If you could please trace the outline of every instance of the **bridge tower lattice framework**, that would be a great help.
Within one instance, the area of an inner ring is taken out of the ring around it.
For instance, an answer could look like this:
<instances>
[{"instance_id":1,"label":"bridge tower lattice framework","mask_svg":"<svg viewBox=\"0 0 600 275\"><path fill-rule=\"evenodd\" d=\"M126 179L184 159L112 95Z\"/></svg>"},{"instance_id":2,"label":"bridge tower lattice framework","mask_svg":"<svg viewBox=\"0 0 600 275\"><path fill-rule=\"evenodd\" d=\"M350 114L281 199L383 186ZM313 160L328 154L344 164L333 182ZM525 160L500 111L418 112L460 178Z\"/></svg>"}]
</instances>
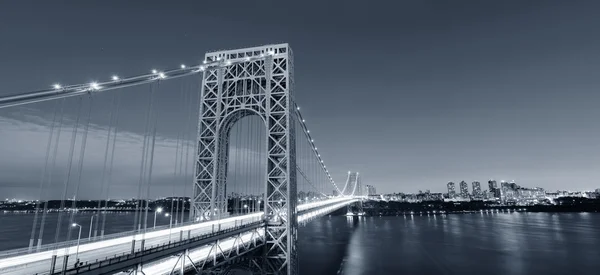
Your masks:
<instances>
[{"instance_id":1,"label":"bridge tower lattice framework","mask_svg":"<svg viewBox=\"0 0 600 275\"><path fill-rule=\"evenodd\" d=\"M294 124L295 114L293 100L293 53L288 44L278 44L242 49L221 51L206 53L205 58L207 62L221 61L223 65L212 69L206 69L203 73L198 133L198 144L192 202L191 220L207 220L218 219L227 212L226 190L228 158L229 134L234 123L245 116L256 115L263 120L266 131L266 177L263 208L265 215L265 245L262 255L262 274L298 274L297 253L296 249L298 224L296 208L297 200L296 188L295 129Z\"/></svg>"}]
</instances>

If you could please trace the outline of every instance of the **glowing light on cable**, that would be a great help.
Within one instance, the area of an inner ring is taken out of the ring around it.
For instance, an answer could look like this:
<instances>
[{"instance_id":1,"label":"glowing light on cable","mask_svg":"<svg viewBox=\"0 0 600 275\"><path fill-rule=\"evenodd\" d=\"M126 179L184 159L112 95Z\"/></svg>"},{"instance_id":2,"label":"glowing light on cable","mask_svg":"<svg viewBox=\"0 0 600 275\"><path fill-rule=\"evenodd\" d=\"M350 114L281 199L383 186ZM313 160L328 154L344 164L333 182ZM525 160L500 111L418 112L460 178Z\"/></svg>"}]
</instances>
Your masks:
<instances>
[{"instance_id":1,"label":"glowing light on cable","mask_svg":"<svg viewBox=\"0 0 600 275\"><path fill-rule=\"evenodd\" d=\"M167 78L166 77L166 76L163 72L159 72L161 73L158 73L158 77L161 79Z\"/></svg>"},{"instance_id":2,"label":"glowing light on cable","mask_svg":"<svg viewBox=\"0 0 600 275\"><path fill-rule=\"evenodd\" d=\"M150 72L152 72L152 74L157 74L158 72L158 71L154 69Z\"/></svg>"},{"instance_id":3,"label":"glowing light on cable","mask_svg":"<svg viewBox=\"0 0 600 275\"><path fill-rule=\"evenodd\" d=\"M118 81L119 79L119 77L117 75L113 75L112 78L113 81Z\"/></svg>"},{"instance_id":4,"label":"glowing light on cable","mask_svg":"<svg viewBox=\"0 0 600 275\"><path fill-rule=\"evenodd\" d=\"M97 82L94 82L90 83L90 88L93 90L99 90L100 88L99 84Z\"/></svg>"},{"instance_id":5,"label":"glowing light on cable","mask_svg":"<svg viewBox=\"0 0 600 275\"><path fill-rule=\"evenodd\" d=\"M186 65L182 64L180 65L181 69L185 69L186 67Z\"/></svg>"},{"instance_id":6,"label":"glowing light on cable","mask_svg":"<svg viewBox=\"0 0 600 275\"><path fill-rule=\"evenodd\" d=\"M62 86L61 85L57 83L58 84L53 84L53 88L59 90L57 89L62 89Z\"/></svg>"}]
</instances>

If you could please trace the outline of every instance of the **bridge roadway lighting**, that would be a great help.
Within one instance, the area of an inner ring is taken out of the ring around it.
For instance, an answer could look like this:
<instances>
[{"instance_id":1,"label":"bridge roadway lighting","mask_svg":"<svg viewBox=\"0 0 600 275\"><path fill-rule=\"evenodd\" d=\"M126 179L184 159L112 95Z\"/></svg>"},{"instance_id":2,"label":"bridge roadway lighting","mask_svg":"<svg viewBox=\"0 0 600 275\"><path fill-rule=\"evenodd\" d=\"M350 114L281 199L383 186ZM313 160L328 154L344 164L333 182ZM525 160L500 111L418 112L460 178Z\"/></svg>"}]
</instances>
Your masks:
<instances>
[{"instance_id":1,"label":"bridge roadway lighting","mask_svg":"<svg viewBox=\"0 0 600 275\"><path fill-rule=\"evenodd\" d=\"M159 72L155 69L154 68L151 72L153 73L151 74L156 74Z\"/></svg>"},{"instance_id":2,"label":"bridge roadway lighting","mask_svg":"<svg viewBox=\"0 0 600 275\"><path fill-rule=\"evenodd\" d=\"M165 74L162 72L161 71L158 75L158 77L162 79L166 78Z\"/></svg>"},{"instance_id":3,"label":"bridge roadway lighting","mask_svg":"<svg viewBox=\"0 0 600 275\"><path fill-rule=\"evenodd\" d=\"M181 67L180 65L181 69L185 69L186 67L186 65L182 64L181 63Z\"/></svg>"},{"instance_id":4,"label":"bridge roadway lighting","mask_svg":"<svg viewBox=\"0 0 600 275\"><path fill-rule=\"evenodd\" d=\"M157 213L161 213L163 209L160 207L158 207L155 211L154 220L154 224L153 228L157 227L156 226L156 223Z\"/></svg>"},{"instance_id":5,"label":"bridge roadway lighting","mask_svg":"<svg viewBox=\"0 0 600 275\"><path fill-rule=\"evenodd\" d=\"M77 224L78 223L74 223L73 222L72 227L79 227L79 232L78 237L76 250L76 254L75 259L76 257L76 263L78 263L79 262L78 255L80 243L81 233L82 229L81 225Z\"/></svg>"},{"instance_id":6,"label":"bridge roadway lighting","mask_svg":"<svg viewBox=\"0 0 600 275\"><path fill-rule=\"evenodd\" d=\"M118 81L119 79L119 77L117 75L113 75L112 78L113 81Z\"/></svg>"},{"instance_id":7,"label":"bridge roadway lighting","mask_svg":"<svg viewBox=\"0 0 600 275\"><path fill-rule=\"evenodd\" d=\"M62 89L62 86L60 84L56 83L57 84L53 84L53 88L57 90Z\"/></svg>"}]
</instances>

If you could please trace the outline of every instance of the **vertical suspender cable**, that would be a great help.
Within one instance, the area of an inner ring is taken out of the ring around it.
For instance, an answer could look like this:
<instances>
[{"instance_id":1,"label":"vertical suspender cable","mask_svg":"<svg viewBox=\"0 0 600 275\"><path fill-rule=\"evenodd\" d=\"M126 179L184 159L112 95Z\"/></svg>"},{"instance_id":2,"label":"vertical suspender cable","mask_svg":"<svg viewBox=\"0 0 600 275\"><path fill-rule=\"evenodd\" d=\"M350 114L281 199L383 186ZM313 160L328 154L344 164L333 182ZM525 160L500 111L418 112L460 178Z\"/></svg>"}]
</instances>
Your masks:
<instances>
[{"instance_id":1,"label":"vertical suspender cable","mask_svg":"<svg viewBox=\"0 0 600 275\"><path fill-rule=\"evenodd\" d=\"M196 182L196 169L195 169L198 156L198 145L199 141L197 140L197 136L199 129L199 123L196 123L195 130L192 134L192 138L194 142L193 165L194 168L192 174L193 172L193 183L195 186ZM190 205L189 220L192 221L192 216L194 212L193 205L193 200L196 195L192 190L192 201L190 201ZM198 112L195 118L199 118L201 114L200 114L201 94L198 94L197 100L195 101ZM203 87L199 87L200 90ZM192 188L193 191L196 188ZM198 90L194 88L193 90ZM196 111L193 112L196 114ZM198 82L193 82L196 83Z\"/></svg>"},{"instance_id":2,"label":"vertical suspender cable","mask_svg":"<svg viewBox=\"0 0 600 275\"><path fill-rule=\"evenodd\" d=\"M178 167L179 153L180 135L180 131L178 131L177 134L175 153L175 161L173 177L174 175L174 181L172 182L177 182L177 175ZM170 216L172 217L174 209L174 201L176 186L174 183L172 187L172 192L170 210Z\"/></svg>"},{"instance_id":3,"label":"vertical suspender cable","mask_svg":"<svg viewBox=\"0 0 600 275\"><path fill-rule=\"evenodd\" d=\"M76 208L77 204L76 204L78 197L81 184L82 177L83 171L83 166L87 141L87 139L91 117L91 113L93 104L93 96L89 95L89 106L87 116L87 120L85 125L83 134L79 154L80 152L78 163L78 179L76 185L71 208L71 212L69 221L69 225L74 223L74 216L77 210ZM67 240L70 240L72 230L68 230L67 236Z\"/></svg>"},{"instance_id":4,"label":"vertical suspender cable","mask_svg":"<svg viewBox=\"0 0 600 275\"><path fill-rule=\"evenodd\" d=\"M98 229L98 225L100 218L100 213L102 204L102 200L105 196L104 194L105 190L107 169L108 159L108 155L110 147L110 143L112 128L113 119L115 106L116 102L116 98L118 93L114 93L111 102L111 108L109 111L109 123L107 129L107 134L102 173L101 180L100 192L101 196L98 201L96 209L96 214L97 218L94 227L94 237L96 237Z\"/></svg>"},{"instance_id":5,"label":"vertical suspender cable","mask_svg":"<svg viewBox=\"0 0 600 275\"><path fill-rule=\"evenodd\" d=\"M82 103L82 97L78 97L78 110L77 117L75 123L73 127L70 144L67 168L67 173L66 178L64 182L63 193L61 198L60 209L59 211L55 235L55 247L58 245L62 220L63 213L65 210L65 202L69 184L70 182L72 162L73 158L74 150L79 123L81 115ZM56 253L56 248L53 252Z\"/></svg>"},{"instance_id":6,"label":"vertical suspender cable","mask_svg":"<svg viewBox=\"0 0 600 275\"><path fill-rule=\"evenodd\" d=\"M190 164L189 154L190 152L190 143L192 139L190 131L190 126L192 110L193 103L194 101L192 100L193 96L192 92L190 92L188 101L189 101L188 105L187 112L188 117L185 125L186 133L186 146L185 165L185 169L183 181L184 185L183 199L180 219L183 224L184 220L185 202L185 197L187 197L188 175L188 168ZM188 88L192 91L194 89Z\"/></svg>"},{"instance_id":7,"label":"vertical suspender cable","mask_svg":"<svg viewBox=\"0 0 600 275\"><path fill-rule=\"evenodd\" d=\"M52 161L51 168L48 174L48 178L47 180L49 186L52 182L52 177L55 169L56 161L58 150L60 138L64 116L64 104L66 99L62 99L61 102L60 115L56 139L52 155ZM44 203L44 207L42 213L42 217L41 221L39 235L38 234L37 250L41 247L43 239L43 235L45 226L46 216L47 218L48 203L49 197Z\"/></svg>"},{"instance_id":8,"label":"vertical suspender cable","mask_svg":"<svg viewBox=\"0 0 600 275\"><path fill-rule=\"evenodd\" d=\"M152 117L156 115L152 107L149 111L149 120L148 137L146 149L146 157L144 161L144 182L146 189L145 195L141 194L143 199L141 202L142 208L140 208L139 224L139 228L142 229L142 220L144 223L143 227L145 233L147 226L147 219L149 203L149 196L151 179L149 177L151 174L151 162L153 162L154 145L153 140L155 138L156 122L156 118ZM155 98L159 83L158 81L156 85L152 84L150 85L151 93ZM153 133L151 139L150 135L151 131ZM141 214L143 210L144 215Z\"/></svg>"},{"instance_id":9,"label":"vertical suspender cable","mask_svg":"<svg viewBox=\"0 0 600 275\"><path fill-rule=\"evenodd\" d=\"M181 151L179 155L180 159L179 160L179 177L182 178L183 176L183 168L184 164L183 161L184 143L186 138L185 129L185 128L181 129L180 128L181 134ZM183 97L181 108L183 115L185 115L185 108L188 94L184 92L186 91L185 90L183 83L181 86L181 90ZM175 220L175 224L177 225L179 220L179 211L181 197L178 194L177 198L175 216L174 215ZM174 181L177 182L179 181Z\"/></svg>"},{"instance_id":10,"label":"vertical suspender cable","mask_svg":"<svg viewBox=\"0 0 600 275\"><path fill-rule=\"evenodd\" d=\"M53 114L53 118L50 130L46 151L45 161L40 181L38 201L36 203L34 218L31 233L29 245L29 251L33 248L37 226L39 212L40 210L40 204L42 203L45 184L45 179L47 171L50 153L51 152L53 136L56 123L59 102L58 101L54 103Z\"/></svg>"},{"instance_id":11,"label":"vertical suspender cable","mask_svg":"<svg viewBox=\"0 0 600 275\"><path fill-rule=\"evenodd\" d=\"M105 205L103 209L102 221L101 232L101 236L104 236L105 228L106 217L106 213L108 206L110 191L110 187L112 183L112 173L114 160L114 156L117 138L118 124L119 120L120 100L120 96L117 97L117 102L115 114L115 118L113 136L113 140L111 152L111 156L109 166L108 177L108 181L106 187L106 193L105 191L106 196Z\"/></svg>"},{"instance_id":12,"label":"vertical suspender cable","mask_svg":"<svg viewBox=\"0 0 600 275\"><path fill-rule=\"evenodd\" d=\"M154 119L152 139L149 165L148 170L148 174L146 196L145 212L144 221L144 235L147 230L148 220L149 203L150 197L150 191L152 180L153 163L154 157L154 153L156 137L157 125L158 115L156 112L154 115ZM160 83L161 82L157 83L157 90L159 87Z\"/></svg>"},{"instance_id":13,"label":"vertical suspender cable","mask_svg":"<svg viewBox=\"0 0 600 275\"><path fill-rule=\"evenodd\" d=\"M144 175L145 168L148 137L150 114L153 106L154 96L154 90L152 84L150 86L151 95L150 96L146 114L145 124L144 137L142 149L142 156L140 170L140 176L138 184L138 191L137 196L135 213L133 230L140 230L141 226L141 214L139 213L141 209L140 205L141 203L141 195L142 187L144 179Z\"/></svg>"},{"instance_id":14,"label":"vertical suspender cable","mask_svg":"<svg viewBox=\"0 0 600 275\"><path fill-rule=\"evenodd\" d=\"M173 215L177 216L177 211L174 207L175 201L174 203L176 186L178 172L179 162L180 156L179 158L179 153L180 143L182 139L181 135L181 131L180 128L177 132L176 146L174 172L173 174L174 178L172 189L172 193L170 209L170 218L171 220L174 216ZM181 98L181 106L180 110L183 108L185 100L183 91L183 87L180 94Z\"/></svg>"}]
</instances>

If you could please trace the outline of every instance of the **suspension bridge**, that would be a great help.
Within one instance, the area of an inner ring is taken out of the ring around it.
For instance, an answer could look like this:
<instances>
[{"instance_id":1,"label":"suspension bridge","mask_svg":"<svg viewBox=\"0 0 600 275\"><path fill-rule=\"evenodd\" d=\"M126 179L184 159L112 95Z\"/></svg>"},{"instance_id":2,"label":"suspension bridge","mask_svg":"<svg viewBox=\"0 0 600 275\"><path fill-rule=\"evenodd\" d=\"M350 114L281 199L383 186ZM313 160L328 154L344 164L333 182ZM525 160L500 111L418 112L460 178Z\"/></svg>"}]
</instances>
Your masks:
<instances>
[{"instance_id":1,"label":"suspension bridge","mask_svg":"<svg viewBox=\"0 0 600 275\"><path fill-rule=\"evenodd\" d=\"M277 44L243 49L208 52L201 64L162 71L153 69L146 74L129 77L113 76L107 81L73 85L55 84L48 89L0 98L0 109L51 102L55 108L46 149L45 160L29 245L22 248L0 252L0 274L228 274L240 269L257 274L299 274L297 250L298 226L317 218L345 208L352 214L360 215L365 194L358 172L349 172L343 186L337 186L330 173L295 100L293 54L288 44ZM143 120L139 174L131 230L106 235L106 216L111 215L108 206L111 190L118 190L118 180L113 175L119 128L119 116L127 107L121 105L121 95L136 90L148 100ZM153 175L157 145L157 122L159 118L157 94L181 90L179 111L187 112L187 122L177 136L174 176L183 176L185 183L184 196L190 196L188 209L185 200L173 199L165 208L172 220L169 225L156 226L156 217L162 210L151 205L151 190L157 187ZM89 226L89 238L81 239L82 226L77 221L77 197L85 184L82 174L90 124L95 98L112 95L109 106L96 107L109 116L105 133L103 166L98 194L104 198L92 211L96 213ZM47 218L49 210L47 194L56 180L62 150L61 139L68 143L65 161L66 170L61 178L61 197L57 221ZM44 241L44 227L56 226L54 241ZM74 105L77 109L73 119L67 119L69 108ZM199 118L196 124L192 118L194 112ZM66 100L73 100L76 104L67 105ZM61 240L61 232L68 235Z\"/></svg>"}]
</instances>

